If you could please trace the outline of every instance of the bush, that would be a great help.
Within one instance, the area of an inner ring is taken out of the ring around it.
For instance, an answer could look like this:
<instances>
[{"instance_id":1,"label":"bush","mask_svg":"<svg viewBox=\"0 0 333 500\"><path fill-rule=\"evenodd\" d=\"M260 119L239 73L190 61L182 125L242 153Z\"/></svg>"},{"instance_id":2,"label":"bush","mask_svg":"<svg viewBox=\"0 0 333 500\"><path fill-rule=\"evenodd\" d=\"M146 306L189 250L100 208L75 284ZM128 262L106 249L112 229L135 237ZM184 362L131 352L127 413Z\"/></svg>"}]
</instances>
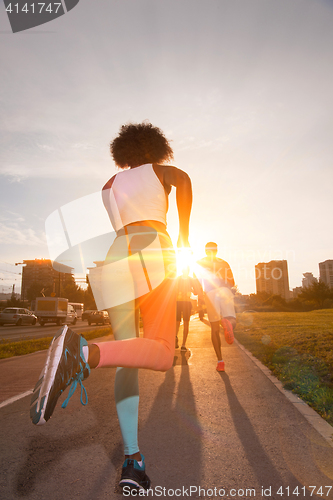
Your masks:
<instances>
[{"instance_id":1,"label":"bush","mask_svg":"<svg viewBox=\"0 0 333 500\"><path fill-rule=\"evenodd\" d=\"M325 299L323 305L324 308L327 309L333 308L333 299Z\"/></svg>"}]
</instances>

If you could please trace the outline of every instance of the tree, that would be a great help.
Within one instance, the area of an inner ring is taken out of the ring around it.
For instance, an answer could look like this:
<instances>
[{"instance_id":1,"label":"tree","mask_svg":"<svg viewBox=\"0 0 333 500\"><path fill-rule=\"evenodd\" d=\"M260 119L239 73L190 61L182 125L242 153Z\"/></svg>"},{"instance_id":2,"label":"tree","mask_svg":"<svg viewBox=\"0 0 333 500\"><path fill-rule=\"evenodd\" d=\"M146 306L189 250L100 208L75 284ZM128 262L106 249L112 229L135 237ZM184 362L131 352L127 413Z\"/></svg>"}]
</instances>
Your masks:
<instances>
[{"instance_id":1,"label":"tree","mask_svg":"<svg viewBox=\"0 0 333 500\"><path fill-rule=\"evenodd\" d=\"M88 286L86 290L85 291L84 300L84 304L85 310L93 310L97 309L97 308L93 294L92 290L90 285L88 276L86 276L86 281L88 284Z\"/></svg>"},{"instance_id":2,"label":"tree","mask_svg":"<svg viewBox=\"0 0 333 500\"><path fill-rule=\"evenodd\" d=\"M314 282L308 287L302 290L299 296L300 300L305 301L310 301L315 302L318 308L324 308L324 304L327 299L333 299L333 293L331 289L322 281L317 281L319 282Z\"/></svg>"},{"instance_id":3,"label":"tree","mask_svg":"<svg viewBox=\"0 0 333 500\"><path fill-rule=\"evenodd\" d=\"M7 299L7 306L10 307L20 307L21 303L20 302L15 295L12 292L11 299Z\"/></svg>"},{"instance_id":4,"label":"tree","mask_svg":"<svg viewBox=\"0 0 333 500\"><path fill-rule=\"evenodd\" d=\"M258 292L257 294L253 293L249 295L248 302L248 306L251 308L259 307L271 296L266 292Z\"/></svg>"},{"instance_id":5,"label":"tree","mask_svg":"<svg viewBox=\"0 0 333 500\"><path fill-rule=\"evenodd\" d=\"M84 301L84 294L85 294L84 290L79 287L75 282L68 282L63 288L61 294L63 298L67 298L69 302L79 303L83 303Z\"/></svg>"},{"instance_id":6,"label":"tree","mask_svg":"<svg viewBox=\"0 0 333 500\"><path fill-rule=\"evenodd\" d=\"M26 293L26 297L30 302L36 299L36 297L48 296L52 293L53 287L49 285L44 287L43 285L38 282L34 281L28 289Z\"/></svg>"},{"instance_id":7,"label":"tree","mask_svg":"<svg viewBox=\"0 0 333 500\"><path fill-rule=\"evenodd\" d=\"M74 282L69 282L64 286L62 290L62 294L61 294L63 298L67 298L69 302L83 303L85 310L90 309L92 310L97 309L89 281L87 276L88 287L85 291Z\"/></svg>"}]
</instances>

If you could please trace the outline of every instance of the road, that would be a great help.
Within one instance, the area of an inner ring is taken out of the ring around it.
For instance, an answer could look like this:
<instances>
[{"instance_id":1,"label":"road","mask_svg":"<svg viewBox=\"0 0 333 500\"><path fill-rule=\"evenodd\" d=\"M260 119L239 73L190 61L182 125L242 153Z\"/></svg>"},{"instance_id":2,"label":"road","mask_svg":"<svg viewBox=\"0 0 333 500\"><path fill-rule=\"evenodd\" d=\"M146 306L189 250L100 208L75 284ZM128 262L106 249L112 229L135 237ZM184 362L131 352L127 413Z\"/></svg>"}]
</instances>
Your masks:
<instances>
[{"instance_id":1,"label":"road","mask_svg":"<svg viewBox=\"0 0 333 500\"><path fill-rule=\"evenodd\" d=\"M207 500L243 500L250 498L257 500L333 500L333 447L322 437L258 367L236 344L230 346L223 342L223 356L226 363L226 373L216 373L216 361L210 339L210 331L208 326L195 319L190 324L187 353L175 352L174 366L166 373L140 370L140 391L139 436L141 449L146 458L147 470L155 490L154 498L199 498ZM117 485L122 462L122 443L117 419L113 386L116 368L94 369L85 383L90 401L85 407L80 404L80 390L75 394L65 410L60 407L67 393L63 394L50 421L43 427L32 426L29 416L30 395L0 408L0 498L6 500L73 500L119 500L123 498ZM11 393L7 392L7 398L31 389L38 378L45 353L40 353L0 361L0 379L4 388L11 386Z\"/></svg>"},{"instance_id":2,"label":"road","mask_svg":"<svg viewBox=\"0 0 333 500\"><path fill-rule=\"evenodd\" d=\"M11 342L15 341L35 339L46 337L53 337L59 329L59 326L52 324L46 325L42 327L38 324L33 326L31 325L20 326L12 325L7 325L0 327L0 341L4 341L7 340ZM77 325L70 325L71 329L79 333L97 328L102 328L106 325L91 325L90 327L86 321L78 320Z\"/></svg>"}]
</instances>

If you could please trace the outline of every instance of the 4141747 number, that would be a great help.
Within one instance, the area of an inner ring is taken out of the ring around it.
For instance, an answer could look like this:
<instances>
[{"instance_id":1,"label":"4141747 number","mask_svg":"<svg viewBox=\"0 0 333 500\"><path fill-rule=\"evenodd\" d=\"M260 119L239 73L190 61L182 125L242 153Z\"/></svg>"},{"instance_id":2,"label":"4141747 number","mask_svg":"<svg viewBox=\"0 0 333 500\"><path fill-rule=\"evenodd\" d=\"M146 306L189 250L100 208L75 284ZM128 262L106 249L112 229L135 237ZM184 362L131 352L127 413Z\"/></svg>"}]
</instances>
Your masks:
<instances>
[{"instance_id":1,"label":"4141747 number","mask_svg":"<svg viewBox=\"0 0 333 500\"><path fill-rule=\"evenodd\" d=\"M62 4L61 2L56 2L48 3L37 2L39 3L25 3L22 7L17 3L9 3L6 9L7 12L12 13L20 13L20 12L28 14L29 13L35 14L42 13L47 13L51 14L53 13L57 14L58 11Z\"/></svg>"},{"instance_id":2,"label":"4141747 number","mask_svg":"<svg viewBox=\"0 0 333 500\"><path fill-rule=\"evenodd\" d=\"M283 498L293 496L305 496L306 492L309 491L311 496L315 495L324 497L328 496L333 486L319 486L321 487L314 486L310 486L306 487L304 486L300 488L297 486L293 489L288 486L285 487L281 486L275 493Z\"/></svg>"}]
</instances>

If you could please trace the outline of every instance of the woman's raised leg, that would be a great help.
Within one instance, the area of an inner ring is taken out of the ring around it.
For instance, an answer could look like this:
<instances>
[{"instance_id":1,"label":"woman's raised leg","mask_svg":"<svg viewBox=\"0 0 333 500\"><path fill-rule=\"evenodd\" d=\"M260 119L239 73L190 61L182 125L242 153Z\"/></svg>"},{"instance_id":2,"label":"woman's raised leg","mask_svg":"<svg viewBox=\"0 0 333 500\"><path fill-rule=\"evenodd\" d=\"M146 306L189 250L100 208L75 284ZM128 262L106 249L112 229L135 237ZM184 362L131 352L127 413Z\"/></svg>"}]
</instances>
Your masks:
<instances>
[{"instance_id":1,"label":"woman's raised leg","mask_svg":"<svg viewBox=\"0 0 333 500\"><path fill-rule=\"evenodd\" d=\"M139 398L138 369L134 368L117 367L115 378L115 398L117 413L124 444L124 450L125 456L132 456L139 452L138 441L138 414ZM108 309L108 312L112 327L114 336L117 341L127 339L138 337L138 312L136 307L135 300L134 300L113 308Z\"/></svg>"}]
</instances>

